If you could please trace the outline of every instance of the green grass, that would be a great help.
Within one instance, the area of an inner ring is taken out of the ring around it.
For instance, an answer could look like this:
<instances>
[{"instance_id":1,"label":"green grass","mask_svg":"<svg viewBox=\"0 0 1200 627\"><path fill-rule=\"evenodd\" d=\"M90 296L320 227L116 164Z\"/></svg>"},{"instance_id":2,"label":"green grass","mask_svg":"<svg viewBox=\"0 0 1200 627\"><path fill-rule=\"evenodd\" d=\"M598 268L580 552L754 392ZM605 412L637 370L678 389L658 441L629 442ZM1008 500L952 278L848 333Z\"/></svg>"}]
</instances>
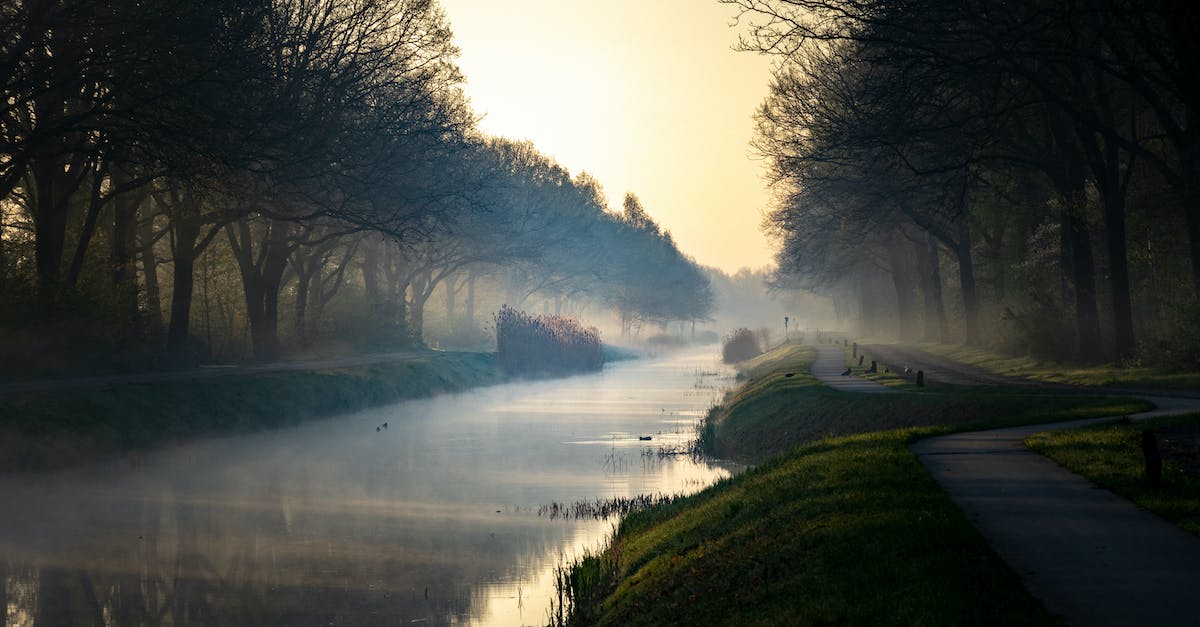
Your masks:
<instances>
[{"instance_id":1,"label":"green grass","mask_svg":"<svg viewBox=\"0 0 1200 627\"><path fill-rule=\"evenodd\" d=\"M983 427L1036 423L1049 413L1068 419L1119 414L1151 408L1148 402L1083 397L1024 390L1014 392L1001 389L948 386L920 388L904 383L891 382L906 393L886 394L858 394L833 390L821 384L809 374L816 352L813 347L789 344L739 365L744 384L707 415L701 446L711 456L757 462L820 438L919 426L948 425Z\"/></svg>"},{"instance_id":2,"label":"green grass","mask_svg":"<svg viewBox=\"0 0 1200 627\"><path fill-rule=\"evenodd\" d=\"M876 382L886 386L909 391L917 391L921 389L911 383L894 371L886 371L884 366L877 364L877 373L869 373L869 361L865 360L863 366L858 366L858 358L853 356L853 347L843 347L844 353L844 362L851 370L853 374L862 378Z\"/></svg>"},{"instance_id":3,"label":"green grass","mask_svg":"<svg viewBox=\"0 0 1200 627\"><path fill-rule=\"evenodd\" d=\"M1026 445L1099 486L1126 497L1141 507L1153 512L1193 534L1200 535L1200 477L1187 473L1168 457L1164 457L1162 482L1156 486L1146 479L1141 443L1142 429L1154 429L1161 440L1189 434L1194 438L1200 429L1200 413L1186 416L1163 418L1129 424L1124 423L1039 433L1026 439Z\"/></svg>"},{"instance_id":4,"label":"green grass","mask_svg":"<svg viewBox=\"0 0 1200 627\"><path fill-rule=\"evenodd\" d=\"M111 385L103 388L6 395L0 405L0 471L43 469L95 460L124 451L143 450L199 436L253 431L296 424L315 417L331 415L398 400L466 389L500 381L493 355L480 353L448 353L383 364L341 369L235 375L206 379Z\"/></svg>"},{"instance_id":5,"label":"green grass","mask_svg":"<svg viewBox=\"0 0 1200 627\"><path fill-rule=\"evenodd\" d=\"M1057 621L1034 600L933 480L906 446L923 437L982 426L1053 421L1127 413L1148 407L1140 401L1020 394L981 390L865 395L830 391L807 375L815 353L811 347L787 345L742 365L746 383L710 415L709 443L741 460L767 462L693 496L626 517L606 552L581 560L565 580L575 604L574 624L816 625L821 624L922 625L981 624L1053 624Z\"/></svg>"},{"instance_id":6,"label":"green grass","mask_svg":"<svg viewBox=\"0 0 1200 627\"><path fill-rule=\"evenodd\" d=\"M1041 381L1074 385L1163 389L1200 389L1200 372L1165 372L1148 367L1122 366L1114 364L1089 365L1042 362L1027 356L1021 357L1005 356L983 348L929 343L917 345L927 352L1004 375L1024 377Z\"/></svg>"}]
</instances>

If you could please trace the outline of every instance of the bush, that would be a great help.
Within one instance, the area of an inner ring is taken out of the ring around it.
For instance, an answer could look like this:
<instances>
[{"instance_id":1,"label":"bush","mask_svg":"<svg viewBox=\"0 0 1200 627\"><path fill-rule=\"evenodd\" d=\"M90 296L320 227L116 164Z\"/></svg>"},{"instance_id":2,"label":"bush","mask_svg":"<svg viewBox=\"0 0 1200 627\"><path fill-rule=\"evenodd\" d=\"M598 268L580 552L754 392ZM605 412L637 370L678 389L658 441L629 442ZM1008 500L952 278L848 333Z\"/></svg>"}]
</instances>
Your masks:
<instances>
[{"instance_id":1,"label":"bush","mask_svg":"<svg viewBox=\"0 0 1200 627\"><path fill-rule=\"evenodd\" d=\"M735 330L723 339L723 350L722 355L724 363L736 363L756 356L762 353L757 334L744 327Z\"/></svg>"},{"instance_id":2,"label":"bush","mask_svg":"<svg viewBox=\"0 0 1200 627\"><path fill-rule=\"evenodd\" d=\"M593 327L585 327L574 319L558 315L536 316L505 306L494 316L497 341L497 362L507 372L513 374L542 374L599 370L603 364L599 331Z\"/></svg>"}]
</instances>

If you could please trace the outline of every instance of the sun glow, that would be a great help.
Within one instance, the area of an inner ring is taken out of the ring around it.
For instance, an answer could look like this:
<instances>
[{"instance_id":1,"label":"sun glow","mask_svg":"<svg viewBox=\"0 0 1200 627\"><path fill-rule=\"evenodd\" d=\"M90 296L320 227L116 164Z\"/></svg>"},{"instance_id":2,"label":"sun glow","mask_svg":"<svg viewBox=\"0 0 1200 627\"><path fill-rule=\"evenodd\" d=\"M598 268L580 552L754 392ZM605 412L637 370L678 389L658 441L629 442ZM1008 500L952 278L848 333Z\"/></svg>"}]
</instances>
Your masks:
<instances>
[{"instance_id":1,"label":"sun glow","mask_svg":"<svg viewBox=\"0 0 1200 627\"><path fill-rule=\"evenodd\" d=\"M770 252L758 228L767 200L759 164L750 157L753 112L766 95L770 64L766 58L731 50L738 33L730 26L731 10L712 1L680 0L586 2L581 0L442 0L462 53L459 63L467 77L466 90L476 110L485 116L480 126L488 133L528 139L576 173L587 170L603 184L611 206L618 206L626 191L637 194L653 217L670 230L682 249L700 262L733 271L742 266L760 267L770 262Z\"/></svg>"}]
</instances>

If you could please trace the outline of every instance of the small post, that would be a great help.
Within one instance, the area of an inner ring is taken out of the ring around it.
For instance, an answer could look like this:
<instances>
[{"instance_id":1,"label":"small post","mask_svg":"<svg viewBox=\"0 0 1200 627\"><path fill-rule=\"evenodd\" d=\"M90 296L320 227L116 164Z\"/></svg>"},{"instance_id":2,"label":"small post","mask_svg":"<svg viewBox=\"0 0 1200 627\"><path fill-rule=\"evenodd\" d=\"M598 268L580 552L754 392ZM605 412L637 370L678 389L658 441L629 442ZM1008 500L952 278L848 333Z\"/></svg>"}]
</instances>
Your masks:
<instances>
[{"instance_id":1,"label":"small post","mask_svg":"<svg viewBox=\"0 0 1200 627\"><path fill-rule=\"evenodd\" d=\"M876 360L872 360L871 365L869 371L871 373L876 373L878 372L877 368L877 364Z\"/></svg>"},{"instance_id":2,"label":"small post","mask_svg":"<svg viewBox=\"0 0 1200 627\"><path fill-rule=\"evenodd\" d=\"M857 342L853 343L853 348L852 357L857 357L858 355L858 349Z\"/></svg>"},{"instance_id":3,"label":"small post","mask_svg":"<svg viewBox=\"0 0 1200 627\"><path fill-rule=\"evenodd\" d=\"M1162 460L1156 436L1153 430L1145 428L1142 432L1142 446L1145 463L1145 470L1148 480L1153 484L1160 484L1162 476Z\"/></svg>"},{"instance_id":4,"label":"small post","mask_svg":"<svg viewBox=\"0 0 1200 627\"><path fill-rule=\"evenodd\" d=\"M862 367L865 355L866 354L862 354L858 355L858 366Z\"/></svg>"},{"instance_id":5,"label":"small post","mask_svg":"<svg viewBox=\"0 0 1200 627\"><path fill-rule=\"evenodd\" d=\"M916 387L925 387L925 379L924 375L923 370L918 370L916 376Z\"/></svg>"},{"instance_id":6,"label":"small post","mask_svg":"<svg viewBox=\"0 0 1200 627\"><path fill-rule=\"evenodd\" d=\"M785 316L784 318L785 328L785 342L789 339L788 336L789 316Z\"/></svg>"}]
</instances>

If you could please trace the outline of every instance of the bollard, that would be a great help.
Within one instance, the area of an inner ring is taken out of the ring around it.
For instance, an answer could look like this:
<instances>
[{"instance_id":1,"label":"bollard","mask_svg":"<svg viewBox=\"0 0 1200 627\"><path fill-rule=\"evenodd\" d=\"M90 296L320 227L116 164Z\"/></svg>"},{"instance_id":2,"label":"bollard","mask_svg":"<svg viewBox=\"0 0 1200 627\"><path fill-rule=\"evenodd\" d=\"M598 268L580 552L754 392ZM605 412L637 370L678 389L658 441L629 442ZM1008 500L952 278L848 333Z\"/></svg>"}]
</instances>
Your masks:
<instances>
[{"instance_id":1,"label":"bollard","mask_svg":"<svg viewBox=\"0 0 1200 627\"><path fill-rule=\"evenodd\" d=\"M1145 463L1145 470L1148 480L1153 484L1157 484L1161 483L1162 471L1162 460L1155 433L1149 429L1142 430L1142 447Z\"/></svg>"},{"instance_id":2,"label":"bollard","mask_svg":"<svg viewBox=\"0 0 1200 627\"><path fill-rule=\"evenodd\" d=\"M918 370L916 376L916 387L925 387L925 379L924 375L923 370Z\"/></svg>"},{"instance_id":3,"label":"bollard","mask_svg":"<svg viewBox=\"0 0 1200 627\"><path fill-rule=\"evenodd\" d=\"M865 355L859 355L858 358L858 366L862 367Z\"/></svg>"},{"instance_id":4,"label":"bollard","mask_svg":"<svg viewBox=\"0 0 1200 627\"><path fill-rule=\"evenodd\" d=\"M877 367L877 362L874 360L872 360L869 370L870 373L876 373L878 372Z\"/></svg>"},{"instance_id":5,"label":"bollard","mask_svg":"<svg viewBox=\"0 0 1200 627\"><path fill-rule=\"evenodd\" d=\"M857 357L858 355L858 349L857 342L853 343L853 348L852 357Z\"/></svg>"}]
</instances>

